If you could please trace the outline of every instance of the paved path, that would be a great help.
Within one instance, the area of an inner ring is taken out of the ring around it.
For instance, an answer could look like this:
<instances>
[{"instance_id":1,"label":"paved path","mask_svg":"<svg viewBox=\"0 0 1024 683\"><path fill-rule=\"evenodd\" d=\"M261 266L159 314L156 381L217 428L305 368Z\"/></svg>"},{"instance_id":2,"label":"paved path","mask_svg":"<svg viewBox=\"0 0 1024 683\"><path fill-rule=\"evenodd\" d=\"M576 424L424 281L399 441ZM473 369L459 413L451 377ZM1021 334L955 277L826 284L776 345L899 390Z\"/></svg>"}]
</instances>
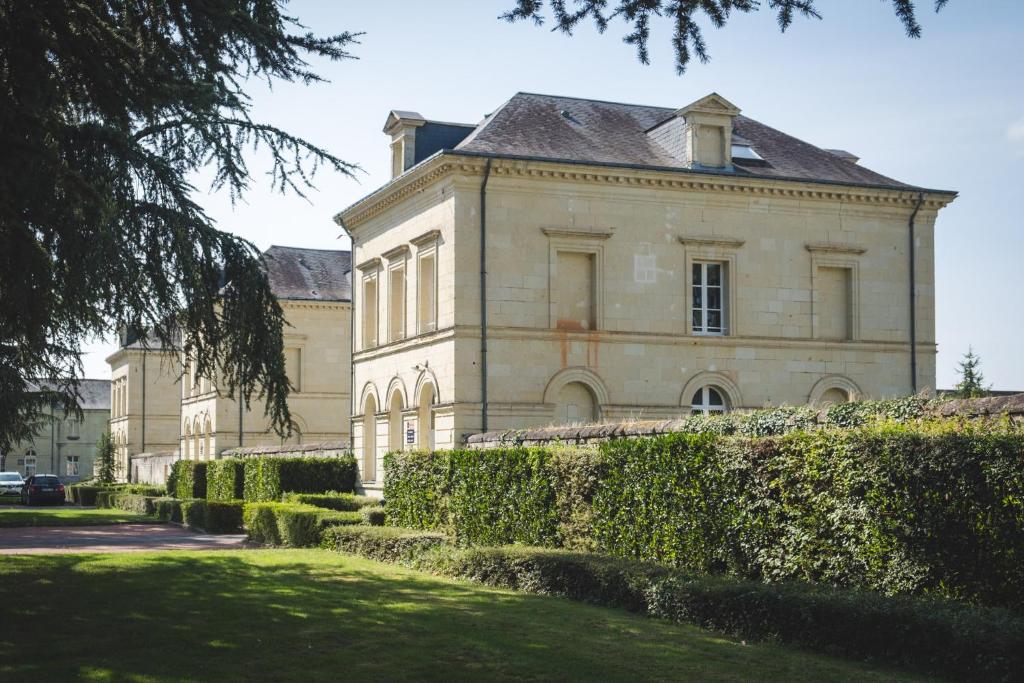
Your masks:
<instances>
[{"instance_id":1,"label":"paved path","mask_svg":"<svg viewBox=\"0 0 1024 683\"><path fill-rule=\"evenodd\" d=\"M150 524L118 524L116 525L0 528L0 555L16 554L67 553L97 553L166 550L199 550L236 549L245 547L245 535L211 535L199 533L174 525Z\"/></svg>"}]
</instances>

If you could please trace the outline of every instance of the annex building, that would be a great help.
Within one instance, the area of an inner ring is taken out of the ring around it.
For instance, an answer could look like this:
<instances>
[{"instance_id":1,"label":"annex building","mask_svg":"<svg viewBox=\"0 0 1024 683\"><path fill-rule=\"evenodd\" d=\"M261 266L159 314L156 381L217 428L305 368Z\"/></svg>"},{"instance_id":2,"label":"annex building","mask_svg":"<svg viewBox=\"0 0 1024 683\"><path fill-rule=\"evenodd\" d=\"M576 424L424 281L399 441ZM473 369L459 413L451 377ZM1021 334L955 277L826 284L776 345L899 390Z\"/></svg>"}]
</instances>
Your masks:
<instances>
[{"instance_id":1,"label":"annex building","mask_svg":"<svg viewBox=\"0 0 1024 683\"><path fill-rule=\"evenodd\" d=\"M457 446L471 433L603 419L668 418L692 411L712 412L786 404L816 404L904 395L935 387L934 223L939 212L956 194L909 185L867 169L849 151L822 149L740 114L740 108L714 93L678 109L519 93L477 125L435 122L413 112L391 111L384 129L390 138L393 178L388 184L337 214L336 220L352 237L354 321L352 395L353 443L367 490L380 488L381 456L391 449Z\"/></svg>"},{"instance_id":2,"label":"annex building","mask_svg":"<svg viewBox=\"0 0 1024 683\"><path fill-rule=\"evenodd\" d=\"M281 446L283 440L271 430L261 402L253 401L250 410L241 410L237 398L220 391L212 379L200 376L179 348L163 348L155 337L143 339L123 334L120 348L107 359L111 367L109 423L123 472L134 480L163 481L172 462L177 459L215 460L222 451L243 446ZM271 246L263 255L270 285L285 314L284 345L286 372L292 387L288 402L296 429L285 444L345 441L349 440L351 290L350 251Z\"/></svg>"}]
</instances>

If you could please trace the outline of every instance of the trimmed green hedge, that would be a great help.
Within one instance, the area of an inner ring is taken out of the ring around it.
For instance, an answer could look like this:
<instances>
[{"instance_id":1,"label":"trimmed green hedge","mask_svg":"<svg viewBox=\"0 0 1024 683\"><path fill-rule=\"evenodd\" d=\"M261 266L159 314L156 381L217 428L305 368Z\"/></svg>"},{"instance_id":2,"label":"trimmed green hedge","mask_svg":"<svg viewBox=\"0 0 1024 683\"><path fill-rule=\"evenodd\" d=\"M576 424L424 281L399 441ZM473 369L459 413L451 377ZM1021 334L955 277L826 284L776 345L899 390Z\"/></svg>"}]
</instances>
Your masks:
<instances>
[{"instance_id":1,"label":"trimmed green hedge","mask_svg":"<svg viewBox=\"0 0 1024 683\"><path fill-rule=\"evenodd\" d=\"M941 675L980 680L1011 680L1024 668L1024 619L1007 611L918 598L888 597L868 592L802 583L765 584L720 577L692 577L660 566L580 553L518 547L450 550L427 557L429 566L440 573L496 586L565 597L603 605L622 607L654 616L717 630L737 637L782 642L832 654L862 659L869 658Z\"/></svg>"},{"instance_id":2,"label":"trimmed green hedge","mask_svg":"<svg viewBox=\"0 0 1024 683\"><path fill-rule=\"evenodd\" d=\"M389 527L348 526L333 528L324 533L323 546L381 561L405 564L455 578L470 580L494 586L568 598L714 629L741 638L782 642L833 655L882 661L948 677L982 680L1014 680L1024 666L1024 617L1003 610L911 597L887 597L875 593L803 583L766 584L723 577L695 577L662 565L593 554L518 546L462 549L440 533Z\"/></svg>"},{"instance_id":3,"label":"trimmed green hedge","mask_svg":"<svg viewBox=\"0 0 1024 683\"><path fill-rule=\"evenodd\" d=\"M285 493L282 498L283 502L311 505L328 509L343 511L358 511L365 507L383 505L382 499L366 496L362 496L349 493L328 492L321 494L299 493Z\"/></svg>"},{"instance_id":4,"label":"trimmed green hedge","mask_svg":"<svg viewBox=\"0 0 1024 683\"><path fill-rule=\"evenodd\" d=\"M207 462L206 475L206 496L209 501L229 501L242 499L244 494L244 460L239 458L226 458Z\"/></svg>"},{"instance_id":5,"label":"trimmed green hedge","mask_svg":"<svg viewBox=\"0 0 1024 683\"><path fill-rule=\"evenodd\" d=\"M353 456L331 457L311 457L291 458L262 456L244 459L244 499L248 502L260 502L279 501L286 492L308 493L349 492L354 491L357 469L356 462Z\"/></svg>"},{"instance_id":6,"label":"trimmed green hedge","mask_svg":"<svg viewBox=\"0 0 1024 683\"><path fill-rule=\"evenodd\" d=\"M315 547L320 545L324 531L332 526L361 524L363 520L362 515L357 512L327 510L313 506L291 503L263 502L265 503L245 503L244 508L244 525L250 539L254 542L269 545L293 547Z\"/></svg>"},{"instance_id":7,"label":"trimmed green hedge","mask_svg":"<svg viewBox=\"0 0 1024 683\"><path fill-rule=\"evenodd\" d=\"M73 484L65 487L65 496L67 501L77 505L88 506L96 506L96 499L98 494L116 490L113 485L85 484Z\"/></svg>"},{"instance_id":8,"label":"trimmed green hedge","mask_svg":"<svg viewBox=\"0 0 1024 683\"><path fill-rule=\"evenodd\" d=\"M160 497L153 500L155 516L162 521L179 523L183 523L182 508L182 501L176 498L168 497Z\"/></svg>"},{"instance_id":9,"label":"trimmed green hedge","mask_svg":"<svg viewBox=\"0 0 1024 683\"><path fill-rule=\"evenodd\" d=\"M326 548L358 555L383 562L414 564L428 552L448 543L448 538L441 533L392 527L366 526L356 525L331 527L324 532L321 545Z\"/></svg>"},{"instance_id":10,"label":"trimmed green hedge","mask_svg":"<svg viewBox=\"0 0 1024 683\"><path fill-rule=\"evenodd\" d=\"M389 524L450 532L464 542L492 545L519 544L596 550L612 555L662 563L697 573L725 573L753 580L805 581L875 590L888 594L935 594L1024 609L1024 431L1007 423L946 422L908 426L886 423L854 429L825 429L757 439L681 433L646 439L625 439L602 444L599 449L528 448L396 453L385 458L385 499Z\"/></svg>"},{"instance_id":11,"label":"trimmed green hedge","mask_svg":"<svg viewBox=\"0 0 1024 683\"><path fill-rule=\"evenodd\" d=\"M238 533L242 529L244 501L222 501L191 500L180 502L183 523L188 527L214 534Z\"/></svg>"},{"instance_id":12,"label":"trimmed green hedge","mask_svg":"<svg viewBox=\"0 0 1024 683\"><path fill-rule=\"evenodd\" d=\"M173 463L167 481L167 492L178 499L205 498L207 490L207 463L190 460L178 460Z\"/></svg>"},{"instance_id":13,"label":"trimmed green hedge","mask_svg":"<svg viewBox=\"0 0 1024 683\"><path fill-rule=\"evenodd\" d=\"M360 509L359 512L362 518L362 523L371 526L384 526L386 522L386 512L381 506L367 506Z\"/></svg>"}]
</instances>

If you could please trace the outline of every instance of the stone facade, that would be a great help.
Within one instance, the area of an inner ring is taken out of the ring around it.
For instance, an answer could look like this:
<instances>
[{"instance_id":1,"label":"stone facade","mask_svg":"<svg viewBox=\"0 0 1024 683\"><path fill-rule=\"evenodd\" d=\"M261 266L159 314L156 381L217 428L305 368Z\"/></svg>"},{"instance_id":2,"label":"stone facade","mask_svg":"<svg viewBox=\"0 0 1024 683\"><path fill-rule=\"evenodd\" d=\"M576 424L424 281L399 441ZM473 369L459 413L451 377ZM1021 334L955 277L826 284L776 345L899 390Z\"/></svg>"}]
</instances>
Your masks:
<instances>
[{"instance_id":1,"label":"stone facade","mask_svg":"<svg viewBox=\"0 0 1024 683\"><path fill-rule=\"evenodd\" d=\"M119 478L131 477L131 459L138 453L176 450L179 442L180 388L181 367L180 354L175 350L162 348L158 340L152 337L144 343L140 340L130 340L123 334L121 347L105 360L111 367L109 429L116 448Z\"/></svg>"},{"instance_id":2,"label":"stone facade","mask_svg":"<svg viewBox=\"0 0 1024 683\"><path fill-rule=\"evenodd\" d=\"M898 396L935 388L934 224L938 212L954 195L915 188L765 177L675 169L564 161L463 152L458 149L433 155L401 173L391 183L340 213L337 219L353 238L355 324L353 442L366 490L379 489L382 454L399 448L456 446L477 432L626 419L668 420L695 409L724 410ZM917 377L911 378L908 222L914 216ZM481 272L486 271L486 350L482 339ZM714 297L716 312L695 316L699 301ZM485 402L481 367L487 365ZM691 157L701 147L685 143ZM729 121L731 110L712 121Z\"/></svg>"},{"instance_id":3,"label":"stone facade","mask_svg":"<svg viewBox=\"0 0 1024 683\"><path fill-rule=\"evenodd\" d=\"M0 454L0 471L17 471L24 477L34 474L56 474L65 482L73 482L92 477L99 438L106 431L110 412L110 382L106 380L83 379L80 386L80 405L82 412L82 420L59 414L52 420L47 418L31 441L15 444L10 451Z\"/></svg>"},{"instance_id":4,"label":"stone facade","mask_svg":"<svg viewBox=\"0 0 1024 683\"><path fill-rule=\"evenodd\" d=\"M292 444L349 439L348 413L350 388L350 302L280 300L286 320L284 339L287 372L293 388L287 402L297 429L286 442ZM180 442L177 446L183 458L202 460L216 459L222 451L243 446L282 446L282 439L271 430L261 402L255 399L240 416L239 401L222 393L211 380L186 373L180 389Z\"/></svg>"}]
</instances>

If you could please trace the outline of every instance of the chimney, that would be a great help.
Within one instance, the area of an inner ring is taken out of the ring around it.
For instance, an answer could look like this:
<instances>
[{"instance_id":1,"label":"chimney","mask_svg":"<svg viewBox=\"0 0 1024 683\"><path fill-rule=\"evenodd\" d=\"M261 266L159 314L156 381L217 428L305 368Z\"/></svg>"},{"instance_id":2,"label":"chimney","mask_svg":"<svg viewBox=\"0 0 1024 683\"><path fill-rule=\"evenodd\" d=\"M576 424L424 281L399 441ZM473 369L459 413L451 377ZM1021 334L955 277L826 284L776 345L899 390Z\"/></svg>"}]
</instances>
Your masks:
<instances>
[{"instance_id":1,"label":"chimney","mask_svg":"<svg viewBox=\"0 0 1024 683\"><path fill-rule=\"evenodd\" d=\"M391 178L397 177L415 164L415 138L417 129L425 124L426 120L417 112L393 110L389 113L383 132L391 136L391 160Z\"/></svg>"}]
</instances>

